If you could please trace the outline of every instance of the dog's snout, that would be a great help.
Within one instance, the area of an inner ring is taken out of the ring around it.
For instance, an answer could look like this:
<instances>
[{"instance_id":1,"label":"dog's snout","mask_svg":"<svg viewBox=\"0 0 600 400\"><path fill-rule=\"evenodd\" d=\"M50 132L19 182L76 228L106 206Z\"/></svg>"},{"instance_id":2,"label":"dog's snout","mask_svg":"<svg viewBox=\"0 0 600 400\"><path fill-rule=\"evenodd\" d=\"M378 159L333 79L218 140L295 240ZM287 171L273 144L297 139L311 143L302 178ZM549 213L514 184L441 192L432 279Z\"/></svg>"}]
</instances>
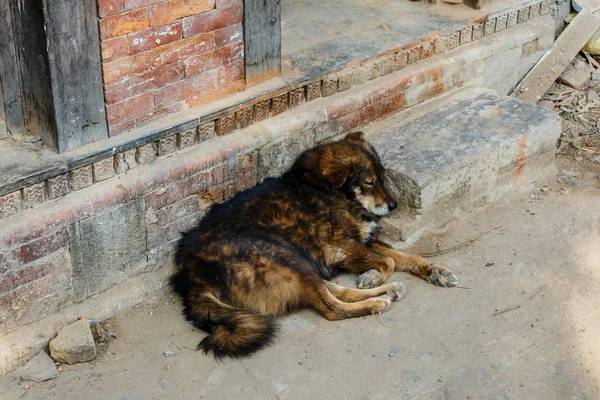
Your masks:
<instances>
[{"instance_id":1,"label":"dog's snout","mask_svg":"<svg viewBox=\"0 0 600 400\"><path fill-rule=\"evenodd\" d=\"M396 202L392 201L393 202L389 202L388 205L387 205L390 212L397 208L398 204Z\"/></svg>"}]
</instances>

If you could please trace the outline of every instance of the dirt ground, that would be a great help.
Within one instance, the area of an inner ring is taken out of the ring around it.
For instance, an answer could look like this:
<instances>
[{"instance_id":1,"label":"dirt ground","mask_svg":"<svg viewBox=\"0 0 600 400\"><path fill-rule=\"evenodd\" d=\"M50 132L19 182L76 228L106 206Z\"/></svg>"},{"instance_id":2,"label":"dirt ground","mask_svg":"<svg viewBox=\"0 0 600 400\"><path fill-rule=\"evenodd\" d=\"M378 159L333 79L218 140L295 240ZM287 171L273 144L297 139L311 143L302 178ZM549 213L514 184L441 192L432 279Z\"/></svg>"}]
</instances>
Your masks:
<instances>
[{"instance_id":1,"label":"dirt ground","mask_svg":"<svg viewBox=\"0 0 600 400\"><path fill-rule=\"evenodd\" d=\"M454 270L465 288L442 289L405 274L395 274L391 279L405 281L409 292L382 315L330 323L309 309L280 319L281 328L274 345L246 360L218 362L193 349L204 335L184 321L179 300L164 291L108 321L108 336L116 335L100 348L99 355L93 362L63 367L59 378L43 383L22 382L12 374L0 377L0 399L106 400L165 399L523 399L600 399L600 176L599 133L589 133L599 125L592 108L576 111L557 104L564 118L564 135L557 157L558 172L530 192L513 195L450 225L444 234L428 238L410 249L415 252L433 251L460 243L497 224L502 226L469 245L434 260ZM342 276L337 281L349 285L356 284L353 276ZM559 86L556 102L566 101ZM175 352L175 357L165 357L164 351Z\"/></svg>"}]
</instances>

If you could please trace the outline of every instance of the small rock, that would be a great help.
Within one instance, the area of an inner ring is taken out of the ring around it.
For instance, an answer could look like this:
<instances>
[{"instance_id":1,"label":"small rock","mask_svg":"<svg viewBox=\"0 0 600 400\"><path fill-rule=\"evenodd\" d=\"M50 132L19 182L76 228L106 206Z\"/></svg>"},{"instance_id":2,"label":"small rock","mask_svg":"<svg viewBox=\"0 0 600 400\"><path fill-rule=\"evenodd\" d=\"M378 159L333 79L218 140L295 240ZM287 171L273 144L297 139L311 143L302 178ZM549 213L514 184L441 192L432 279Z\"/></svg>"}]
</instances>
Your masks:
<instances>
[{"instance_id":1,"label":"small rock","mask_svg":"<svg viewBox=\"0 0 600 400\"><path fill-rule=\"evenodd\" d=\"M591 77L592 81L600 81L600 68L598 68L592 73Z\"/></svg>"},{"instance_id":2,"label":"small rock","mask_svg":"<svg viewBox=\"0 0 600 400\"><path fill-rule=\"evenodd\" d=\"M42 382L59 377L59 372L54 364L53 360L48 355L45 351L40 351L37 355L30 360L27 364L19 368L14 373L24 380L29 380L37 382Z\"/></svg>"},{"instance_id":3,"label":"small rock","mask_svg":"<svg viewBox=\"0 0 600 400\"><path fill-rule=\"evenodd\" d=\"M544 193L548 192L551 189L547 186L544 186L540 188L540 191Z\"/></svg>"},{"instance_id":4,"label":"small rock","mask_svg":"<svg viewBox=\"0 0 600 400\"><path fill-rule=\"evenodd\" d=\"M485 264L485 267L489 267L494 266L494 262L489 262Z\"/></svg>"},{"instance_id":5,"label":"small rock","mask_svg":"<svg viewBox=\"0 0 600 400\"><path fill-rule=\"evenodd\" d=\"M24 390L29 390L31 386L28 384L26 384L23 386Z\"/></svg>"},{"instance_id":6,"label":"small rock","mask_svg":"<svg viewBox=\"0 0 600 400\"><path fill-rule=\"evenodd\" d=\"M560 76L559 80L566 85L571 87L577 90L582 90L590 77L589 68L588 64L584 61L578 58L576 58L572 64L568 66L565 70Z\"/></svg>"},{"instance_id":7,"label":"small rock","mask_svg":"<svg viewBox=\"0 0 600 400\"><path fill-rule=\"evenodd\" d=\"M71 364L90 361L96 357L96 348L88 320L82 319L62 328L58 333L57 337L50 342L50 349L52 358L56 361L64 363Z\"/></svg>"},{"instance_id":8,"label":"small rock","mask_svg":"<svg viewBox=\"0 0 600 400\"><path fill-rule=\"evenodd\" d=\"M176 353L171 351L164 351L164 356L167 357L175 357L176 355Z\"/></svg>"},{"instance_id":9,"label":"small rock","mask_svg":"<svg viewBox=\"0 0 600 400\"><path fill-rule=\"evenodd\" d=\"M596 156L595 158L594 156L594 161L599 164L600 164L600 156Z\"/></svg>"},{"instance_id":10,"label":"small rock","mask_svg":"<svg viewBox=\"0 0 600 400\"><path fill-rule=\"evenodd\" d=\"M149 315L153 315L155 313L151 310L149 311L148 312Z\"/></svg>"},{"instance_id":11,"label":"small rock","mask_svg":"<svg viewBox=\"0 0 600 400\"><path fill-rule=\"evenodd\" d=\"M395 357L395 353L394 352L390 352L389 355L389 357L392 357L390 358Z\"/></svg>"},{"instance_id":12,"label":"small rock","mask_svg":"<svg viewBox=\"0 0 600 400\"><path fill-rule=\"evenodd\" d=\"M576 177L563 175L559 177L561 178L561 180L568 185L574 188L580 188L584 186L585 186L582 180Z\"/></svg>"},{"instance_id":13,"label":"small rock","mask_svg":"<svg viewBox=\"0 0 600 400\"><path fill-rule=\"evenodd\" d=\"M555 105L553 101L547 100L542 100L538 102L538 105L549 110L553 110Z\"/></svg>"}]
</instances>

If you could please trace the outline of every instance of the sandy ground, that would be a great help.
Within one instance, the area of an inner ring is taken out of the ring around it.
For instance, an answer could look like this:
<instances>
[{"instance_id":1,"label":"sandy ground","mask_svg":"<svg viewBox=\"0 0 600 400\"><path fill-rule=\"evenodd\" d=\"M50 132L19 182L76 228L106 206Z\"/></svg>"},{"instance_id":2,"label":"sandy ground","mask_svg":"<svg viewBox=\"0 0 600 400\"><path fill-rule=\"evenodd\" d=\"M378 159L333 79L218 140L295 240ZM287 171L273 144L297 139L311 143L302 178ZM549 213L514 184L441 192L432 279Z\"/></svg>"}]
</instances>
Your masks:
<instances>
[{"instance_id":1,"label":"sandy ground","mask_svg":"<svg viewBox=\"0 0 600 400\"><path fill-rule=\"evenodd\" d=\"M1 395L9 399L83 399L88 400L185 399L600 399L600 182L600 165L587 158L576 163L571 156L559 156L560 173L546 182L541 182L535 191L504 200L451 225L446 233L420 243L413 250L433 250L458 244L499 223L501 227L466 247L435 259L453 270L469 289L436 287L405 274L396 274L392 278L406 282L409 292L383 315L330 323L309 309L281 319L281 329L274 345L246 360L218 362L193 349L204 335L183 321L180 304L167 293L160 293L133 309L114 318L115 339L109 342L93 362L63 367L60 377L45 383L29 383L29 390L11 374L0 378ZM495 311L521 304L520 308L493 317ZM355 278L346 275L338 280L351 286ZM165 350L176 352L176 357L164 357Z\"/></svg>"}]
</instances>

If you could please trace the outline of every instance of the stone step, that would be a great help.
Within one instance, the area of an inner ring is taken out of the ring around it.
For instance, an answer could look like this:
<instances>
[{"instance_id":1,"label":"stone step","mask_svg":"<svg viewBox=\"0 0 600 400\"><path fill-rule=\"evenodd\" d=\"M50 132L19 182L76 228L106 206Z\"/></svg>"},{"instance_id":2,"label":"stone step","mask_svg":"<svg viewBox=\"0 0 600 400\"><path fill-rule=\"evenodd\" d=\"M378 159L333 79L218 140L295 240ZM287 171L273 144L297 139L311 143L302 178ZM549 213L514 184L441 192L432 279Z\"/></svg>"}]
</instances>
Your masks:
<instances>
[{"instance_id":1,"label":"stone step","mask_svg":"<svg viewBox=\"0 0 600 400\"><path fill-rule=\"evenodd\" d=\"M556 113L484 88L471 88L456 92L375 123L364 130L367 138L377 149L386 168L387 185L403 207L384 222L387 239L405 245L413 243L427 233L438 230L451 220L500 198L504 193L531 188L532 183L548 175L554 169L554 151L561 132L561 121Z\"/></svg>"}]
</instances>

